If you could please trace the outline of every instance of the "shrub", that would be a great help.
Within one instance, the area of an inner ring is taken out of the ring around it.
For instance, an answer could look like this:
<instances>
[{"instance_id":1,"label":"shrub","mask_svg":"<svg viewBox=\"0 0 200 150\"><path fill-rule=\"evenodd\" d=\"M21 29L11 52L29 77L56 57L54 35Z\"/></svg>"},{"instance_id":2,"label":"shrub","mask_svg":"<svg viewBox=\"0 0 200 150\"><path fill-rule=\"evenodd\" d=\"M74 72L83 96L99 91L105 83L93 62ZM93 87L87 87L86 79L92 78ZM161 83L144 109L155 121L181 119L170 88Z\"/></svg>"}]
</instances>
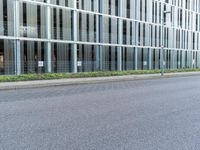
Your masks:
<instances>
[{"instance_id":1,"label":"shrub","mask_svg":"<svg viewBox=\"0 0 200 150\"><path fill-rule=\"evenodd\" d=\"M151 74L156 74L160 73L160 70L131 70L129 71L115 71L97 72L91 72L73 73L55 73L37 74L27 74L15 76L0 76L0 82L10 82L23 81L40 80L47 80L69 78L79 78L96 77L101 77L116 76L133 75ZM165 73L185 72L193 72L200 71L200 69L175 69L173 70L165 70Z\"/></svg>"}]
</instances>

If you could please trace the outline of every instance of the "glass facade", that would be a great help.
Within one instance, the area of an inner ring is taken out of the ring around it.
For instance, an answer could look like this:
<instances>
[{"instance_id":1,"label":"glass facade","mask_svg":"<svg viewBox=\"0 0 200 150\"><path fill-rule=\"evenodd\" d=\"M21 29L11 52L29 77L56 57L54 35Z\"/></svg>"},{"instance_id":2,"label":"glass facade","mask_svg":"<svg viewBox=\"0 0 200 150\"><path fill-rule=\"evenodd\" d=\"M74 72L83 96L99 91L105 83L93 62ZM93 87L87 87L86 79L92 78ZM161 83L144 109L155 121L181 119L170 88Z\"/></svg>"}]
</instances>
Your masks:
<instances>
[{"instance_id":1,"label":"glass facade","mask_svg":"<svg viewBox=\"0 0 200 150\"><path fill-rule=\"evenodd\" d=\"M200 0L0 0L0 75L9 74L43 73L48 72L56 73L57 72L85 72L98 71L131 70L140 70L161 69L161 58L164 58L164 67L167 69L200 68ZM164 17L164 52L161 51L162 43L161 36L162 38L162 16ZM172 13L162 15L163 11Z\"/></svg>"}]
</instances>

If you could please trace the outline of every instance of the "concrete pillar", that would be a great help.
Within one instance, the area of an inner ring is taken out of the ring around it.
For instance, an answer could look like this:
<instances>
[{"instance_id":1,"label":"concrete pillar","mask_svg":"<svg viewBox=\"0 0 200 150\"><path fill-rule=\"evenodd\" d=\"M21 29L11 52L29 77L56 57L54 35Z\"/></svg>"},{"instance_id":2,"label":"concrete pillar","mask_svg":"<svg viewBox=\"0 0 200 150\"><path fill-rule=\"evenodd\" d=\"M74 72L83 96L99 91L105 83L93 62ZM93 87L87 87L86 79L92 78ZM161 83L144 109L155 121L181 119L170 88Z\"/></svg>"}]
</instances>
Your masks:
<instances>
[{"instance_id":1,"label":"concrete pillar","mask_svg":"<svg viewBox=\"0 0 200 150\"><path fill-rule=\"evenodd\" d=\"M72 56L72 71L73 73L77 73L77 44L75 43L76 44L72 44L72 54L71 52ZM72 15L73 19L72 18L73 22L73 26L72 27L73 31L72 29L73 35L73 41L76 42L77 42L78 39L77 38L78 29L77 18L77 11L75 10L73 10L73 17ZM73 5L76 10L77 7L77 2L74 0Z\"/></svg>"},{"instance_id":2,"label":"concrete pillar","mask_svg":"<svg viewBox=\"0 0 200 150\"><path fill-rule=\"evenodd\" d=\"M46 71L47 73L51 73L52 71L52 67L51 62L52 64L51 49L51 42L48 41L46 44L46 48L45 52L46 58L45 56L46 60ZM47 7L46 20L47 25L46 26L47 39L50 40L51 40L51 9L48 5ZM47 3L50 4L50 0L47 0Z\"/></svg>"},{"instance_id":3,"label":"concrete pillar","mask_svg":"<svg viewBox=\"0 0 200 150\"><path fill-rule=\"evenodd\" d=\"M14 45L15 61L15 73L16 75L20 75L21 73L21 58L20 45L20 41L21 40L17 39L14 41ZM19 8L20 4L19 6L19 0L14 0L14 35L15 37L19 37L20 35L19 29L20 25L20 19L19 14L20 16Z\"/></svg>"}]
</instances>

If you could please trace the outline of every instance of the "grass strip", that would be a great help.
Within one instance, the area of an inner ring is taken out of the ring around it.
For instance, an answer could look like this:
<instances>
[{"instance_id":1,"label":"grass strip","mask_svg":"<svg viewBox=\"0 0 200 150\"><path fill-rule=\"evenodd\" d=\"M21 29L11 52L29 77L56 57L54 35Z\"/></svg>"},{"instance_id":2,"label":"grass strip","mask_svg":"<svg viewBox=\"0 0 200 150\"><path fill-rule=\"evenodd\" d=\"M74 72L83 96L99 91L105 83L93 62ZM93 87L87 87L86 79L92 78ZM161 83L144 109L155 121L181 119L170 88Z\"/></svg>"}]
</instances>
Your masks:
<instances>
[{"instance_id":1,"label":"grass strip","mask_svg":"<svg viewBox=\"0 0 200 150\"><path fill-rule=\"evenodd\" d=\"M129 71L115 71L97 72L91 72L73 73L54 73L36 74L26 74L15 76L5 76L7 75L0 76L0 82L11 82L24 81L43 80L63 79L75 78L79 78L98 77L104 77L117 76L134 75L153 74L159 74L160 72L160 70L131 70ZM172 70L165 70L165 73L169 73L186 72L196 72L200 71L200 69L176 69Z\"/></svg>"}]
</instances>

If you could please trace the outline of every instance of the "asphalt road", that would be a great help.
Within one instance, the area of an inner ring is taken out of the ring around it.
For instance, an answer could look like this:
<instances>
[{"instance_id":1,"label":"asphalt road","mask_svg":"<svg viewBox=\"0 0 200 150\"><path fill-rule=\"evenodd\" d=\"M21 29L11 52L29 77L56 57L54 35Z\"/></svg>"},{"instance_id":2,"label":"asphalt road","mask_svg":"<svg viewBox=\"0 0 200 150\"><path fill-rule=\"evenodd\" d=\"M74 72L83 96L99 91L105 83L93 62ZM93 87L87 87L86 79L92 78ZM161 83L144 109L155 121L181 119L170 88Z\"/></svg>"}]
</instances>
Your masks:
<instances>
[{"instance_id":1,"label":"asphalt road","mask_svg":"<svg viewBox=\"0 0 200 150\"><path fill-rule=\"evenodd\" d=\"M194 77L190 77L163 79L148 80L119 82L111 83L57 87L34 89L28 89L13 91L0 91L0 150L200 150L200 77Z\"/></svg>"}]
</instances>

